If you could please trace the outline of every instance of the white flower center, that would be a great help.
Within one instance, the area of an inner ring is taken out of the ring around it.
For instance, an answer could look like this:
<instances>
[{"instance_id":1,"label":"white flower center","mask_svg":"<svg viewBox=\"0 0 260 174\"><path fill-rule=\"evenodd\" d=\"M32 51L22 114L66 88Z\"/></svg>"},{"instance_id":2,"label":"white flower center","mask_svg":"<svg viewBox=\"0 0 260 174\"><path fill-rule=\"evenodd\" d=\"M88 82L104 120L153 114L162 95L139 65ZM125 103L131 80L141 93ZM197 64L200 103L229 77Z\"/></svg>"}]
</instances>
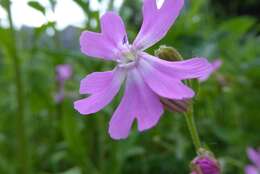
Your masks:
<instances>
[{"instance_id":1,"label":"white flower center","mask_svg":"<svg viewBox=\"0 0 260 174\"><path fill-rule=\"evenodd\" d=\"M120 67L129 68L134 66L137 63L138 59L138 51L133 48L130 44L124 44L124 45L120 50L118 53L117 58L118 56L118 60L117 60L119 68Z\"/></svg>"}]
</instances>

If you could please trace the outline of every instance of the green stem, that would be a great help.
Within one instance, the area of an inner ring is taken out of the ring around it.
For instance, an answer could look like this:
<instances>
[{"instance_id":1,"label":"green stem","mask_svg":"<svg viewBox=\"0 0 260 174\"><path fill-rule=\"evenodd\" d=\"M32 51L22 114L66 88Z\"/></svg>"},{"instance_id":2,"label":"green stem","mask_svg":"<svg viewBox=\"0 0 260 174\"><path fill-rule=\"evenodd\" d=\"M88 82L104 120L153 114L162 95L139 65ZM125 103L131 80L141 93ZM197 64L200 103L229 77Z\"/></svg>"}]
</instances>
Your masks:
<instances>
[{"instance_id":1,"label":"green stem","mask_svg":"<svg viewBox=\"0 0 260 174\"><path fill-rule=\"evenodd\" d=\"M114 5L113 7L114 3L114 0L110 0L108 6L108 10L114 10Z\"/></svg>"},{"instance_id":2,"label":"green stem","mask_svg":"<svg viewBox=\"0 0 260 174\"><path fill-rule=\"evenodd\" d=\"M187 113L185 113L185 116L187 124L192 140L196 150L197 153L198 151L201 147L201 143L198 133L194 118L193 113L193 107L192 105Z\"/></svg>"},{"instance_id":3,"label":"green stem","mask_svg":"<svg viewBox=\"0 0 260 174\"><path fill-rule=\"evenodd\" d=\"M96 148L97 146L97 154L98 166L100 173L103 173L104 172L104 168L105 162L104 164L105 158L105 148L104 150L105 145L105 141L103 132L105 132L104 127L104 116L102 115L98 117L96 121L97 121L97 143L98 141Z\"/></svg>"},{"instance_id":4,"label":"green stem","mask_svg":"<svg viewBox=\"0 0 260 174\"><path fill-rule=\"evenodd\" d=\"M29 172L28 152L27 145L25 126L24 110L23 95L23 87L21 75L21 71L20 60L17 53L16 43L15 30L13 26L12 14L11 11L10 7L11 5L9 1L7 1L7 5L6 8L8 15L8 19L10 27L11 34L10 37L12 41L12 43L11 47L9 51L10 57L12 58L14 71L15 73L16 96L17 101L17 105L16 126L16 132L17 142L16 146L17 150L17 173L24 174L28 174Z\"/></svg>"}]
</instances>

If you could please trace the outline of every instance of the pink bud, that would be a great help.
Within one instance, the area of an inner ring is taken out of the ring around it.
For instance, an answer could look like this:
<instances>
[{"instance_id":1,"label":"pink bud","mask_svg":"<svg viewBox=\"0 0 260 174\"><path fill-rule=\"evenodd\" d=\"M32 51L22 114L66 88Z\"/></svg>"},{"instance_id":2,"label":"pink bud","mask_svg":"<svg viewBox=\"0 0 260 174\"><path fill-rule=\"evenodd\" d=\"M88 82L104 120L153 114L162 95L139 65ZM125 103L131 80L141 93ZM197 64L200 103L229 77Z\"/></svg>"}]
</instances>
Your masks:
<instances>
[{"instance_id":1,"label":"pink bud","mask_svg":"<svg viewBox=\"0 0 260 174\"><path fill-rule=\"evenodd\" d=\"M217 160L213 157L207 154L202 154L204 155L200 155L193 160L191 166L192 164L192 173L190 174L220 174L220 166Z\"/></svg>"}]
</instances>

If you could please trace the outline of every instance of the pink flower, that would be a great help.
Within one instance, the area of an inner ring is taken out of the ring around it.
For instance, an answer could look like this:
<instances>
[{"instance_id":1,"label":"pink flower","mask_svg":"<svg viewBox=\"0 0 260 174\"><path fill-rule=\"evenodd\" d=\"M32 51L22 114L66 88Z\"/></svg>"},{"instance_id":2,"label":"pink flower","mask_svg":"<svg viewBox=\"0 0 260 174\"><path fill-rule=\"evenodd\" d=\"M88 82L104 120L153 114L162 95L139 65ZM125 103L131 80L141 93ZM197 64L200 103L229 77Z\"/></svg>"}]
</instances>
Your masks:
<instances>
[{"instance_id":1,"label":"pink flower","mask_svg":"<svg viewBox=\"0 0 260 174\"><path fill-rule=\"evenodd\" d=\"M211 63L212 67L211 72L210 74L206 74L206 75L199 78L198 78L200 82L203 82L207 80L211 74L215 72L220 68L223 63L221 59L217 59L215 60Z\"/></svg>"},{"instance_id":2,"label":"pink flower","mask_svg":"<svg viewBox=\"0 0 260 174\"><path fill-rule=\"evenodd\" d=\"M247 150L247 154L249 158L254 164L255 165L247 165L245 169L245 173L248 174L260 174L260 151L255 150L252 148L248 148Z\"/></svg>"},{"instance_id":3,"label":"pink flower","mask_svg":"<svg viewBox=\"0 0 260 174\"><path fill-rule=\"evenodd\" d=\"M71 77L72 73L72 69L71 65L67 64L61 64L56 67L56 79L58 87L58 90L55 96L55 99L56 103L59 103L63 101L64 97L64 85L65 81L69 79Z\"/></svg>"},{"instance_id":4,"label":"pink flower","mask_svg":"<svg viewBox=\"0 0 260 174\"><path fill-rule=\"evenodd\" d=\"M194 58L189 60L173 62L165 61L144 52L144 50L152 46L164 37L179 14L184 4L184 0L165 0L160 9L157 8L156 0L144 0L143 13L143 23L139 32L132 45L128 41L128 39L122 19L116 14L112 12L108 12L101 17L101 33L90 32L90 31L83 32L80 39L81 51L88 56L102 58L100 59L117 62L117 66L111 71L101 72L95 72L87 76L80 83L80 94L91 94L88 98L79 100L74 103L74 108L82 114L86 115L97 112L109 104L118 92L125 79L126 81L125 92L121 102L111 118L109 125L109 133L112 138L117 139L122 139L128 137L133 122L137 120L139 132L155 127L163 113L163 106L160 101L160 97L179 100L194 97L194 91L183 83L182 80L203 77L211 72L211 66L205 58Z\"/></svg>"}]
</instances>

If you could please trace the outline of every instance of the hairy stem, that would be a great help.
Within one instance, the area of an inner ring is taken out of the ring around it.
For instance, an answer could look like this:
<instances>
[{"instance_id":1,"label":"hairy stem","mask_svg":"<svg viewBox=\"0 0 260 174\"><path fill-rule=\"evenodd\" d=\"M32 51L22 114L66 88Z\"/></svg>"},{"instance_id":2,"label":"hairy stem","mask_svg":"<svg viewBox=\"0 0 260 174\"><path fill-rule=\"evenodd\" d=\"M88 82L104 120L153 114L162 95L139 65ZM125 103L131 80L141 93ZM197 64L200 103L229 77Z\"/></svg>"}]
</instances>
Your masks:
<instances>
[{"instance_id":1,"label":"hairy stem","mask_svg":"<svg viewBox=\"0 0 260 174\"><path fill-rule=\"evenodd\" d=\"M192 140L196 150L198 153L198 151L201 147L201 143L198 133L194 118L193 111L193 107L192 105L187 113L185 113L185 116L187 124Z\"/></svg>"}]
</instances>

